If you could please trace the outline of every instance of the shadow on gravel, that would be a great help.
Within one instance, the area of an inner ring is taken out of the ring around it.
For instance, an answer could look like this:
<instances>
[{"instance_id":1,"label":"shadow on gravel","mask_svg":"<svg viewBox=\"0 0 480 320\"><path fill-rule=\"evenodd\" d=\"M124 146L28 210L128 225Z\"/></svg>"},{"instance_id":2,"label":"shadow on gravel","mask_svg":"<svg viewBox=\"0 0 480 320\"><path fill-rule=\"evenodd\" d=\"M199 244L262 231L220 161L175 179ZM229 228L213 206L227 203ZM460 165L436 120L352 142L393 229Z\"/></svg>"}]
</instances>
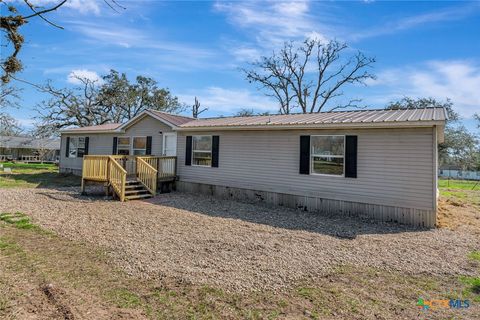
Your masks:
<instances>
[{"instance_id":1,"label":"shadow on gravel","mask_svg":"<svg viewBox=\"0 0 480 320\"><path fill-rule=\"evenodd\" d=\"M386 234L412 232L424 232L430 229L409 226L392 223L381 222L367 218L347 216L335 216L297 210L281 207L274 207L261 204L244 203L231 200L222 200L205 196L200 196L176 192L167 194L161 194L153 198L147 200L143 200L143 202L186 210L213 217L236 219L252 223L267 225L277 228L281 228L293 230L299 230L318 233L343 239L355 239L358 235L371 234Z\"/></svg>"}]
</instances>

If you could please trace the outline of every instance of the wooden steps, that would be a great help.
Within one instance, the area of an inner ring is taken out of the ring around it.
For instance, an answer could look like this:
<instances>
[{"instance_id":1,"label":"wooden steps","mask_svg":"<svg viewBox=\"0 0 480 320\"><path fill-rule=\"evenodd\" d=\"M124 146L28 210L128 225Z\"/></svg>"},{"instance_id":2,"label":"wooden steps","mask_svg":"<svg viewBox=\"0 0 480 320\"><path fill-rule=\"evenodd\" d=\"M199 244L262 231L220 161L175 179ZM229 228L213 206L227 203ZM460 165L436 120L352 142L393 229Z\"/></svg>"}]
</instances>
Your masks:
<instances>
[{"instance_id":1,"label":"wooden steps","mask_svg":"<svg viewBox=\"0 0 480 320\"><path fill-rule=\"evenodd\" d=\"M133 200L151 198L152 194L147 190L141 182L134 180L129 180L131 181L126 181L125 186L125 200Z\"/></svg>"},{"instance_id":2,"label":"wooden steps","mask_svg":"<svg viewBox=\"0 0 480 320\"><path fill-rule=\"evenodd\" d=\"M157 192L158 183L159 181L163 191L168 191L167 187L175 181L176 177L176 170L177 158L174 156L134 156L112 155L85 155L83 158L81 192L85 193L85 186L87 181L105 183L106 196L112 191L120 201L148 198L154 196ZM128 161L133 162L133 167L127 164ZM130 176L132 180L128 180Z\"/></svg>"}]
</instances>

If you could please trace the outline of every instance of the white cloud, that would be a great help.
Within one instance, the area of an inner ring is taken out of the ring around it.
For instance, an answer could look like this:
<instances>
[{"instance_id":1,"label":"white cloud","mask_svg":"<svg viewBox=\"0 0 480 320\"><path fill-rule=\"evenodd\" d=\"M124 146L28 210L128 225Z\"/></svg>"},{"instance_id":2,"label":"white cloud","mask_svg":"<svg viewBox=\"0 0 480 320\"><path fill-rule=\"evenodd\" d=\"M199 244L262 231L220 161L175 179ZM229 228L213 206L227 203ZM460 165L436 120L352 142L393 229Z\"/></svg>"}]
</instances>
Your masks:
<instances>
[{"instance_id":1,"label":"white cloud","mask_svg":"<svg viewBox=\"0 0 480 320\"><path fill-rule=\"evenodd\" d=\"M69 8L78 12L82 14L92 13L96 15L100 14L100 6L102 3L105 4L103 0L69 0L59 8ZM42 9L48 7L52 7L56 5L61 1L58 0L30 0L29 2L34 6L38 8L38 9ZM25 2L22 0L11 0L5 2L19 2L23 4Z\"/></svg>"},{"instance_id":2,"label":"white cloud","mask_svg":"<svg viewBox=\"0 0 480 320\"><path fill-rule=\"evenodd\" d=\"M246 30L252 41L247 44L240 44L231 48L231 52L239 61L248 60L252 57L252 53L265 52L277 47L287 40L302 40L308 37L314 37L323 40L327 39L326 32L326 27L319 22L321 19L318 14L314 16L310 14L310 8L311 2L307 0L283 2L275 1L257 1L228 3L224 2L219 2L215 3L214 7L217 11L225 14L231 24L238 28Z\"/></svg>"},{"instance_id":3,"label":"white cloud","mask_svg":"<svg viewBox=\"0 0 480 320\"><path fill-rule=\"evenodd\" d=\"M185 53L187 52L196 57L203 57L211 55L211 51L207 49L193 47L189 45L176 42L172 42L164 39L160 39L158 35L159 30L154 30L158 34L153 34L146 29L139 29L131 27L123 26L117 24L101 23L103 24L81 21L70 21L68 22L74 30L82 34L92 41L96 41L100 44L108 44L115 45L127 48L144 48L164 50L171 52L180 52Z\"/></svg>"},{"instance_id":4,"label":"white cloud","mask_svg":"<svg viewBox=\"0 0 480 320\"><path fill-rule=\"evenodd\" d=\"M69 0L65 5L65 6L78 11L83 14L91 12L97 15L100 14L100 9L99 2L102 0Z\"/></svg>"},{"instance_id":5,"label":"white cloud","mask_svg":"<svg viewBox=\"0 0 480 320\"><path fill-rule=\"evenodd\" d=\"M258 112L265 111L277 112L278 107L275 101L261 94L257 94L245 89L230 89L218 87L208 87L208 88L194 92L194 94L190 93L177 95L180 100L188 105L193 104L194 98L196 96L203 107L208 107L209 112L225 115L230 115L243 108L249 109L253 109Z\"/></svg>"},{"instance_id":6,"label":"white cloud","mask_svg":"<svg viewBox=\"0 0 480 320\"><path fill-rule=\"evenodd\" d=\"M480 3L467 3L469 4L459 6L457 5L434 11L417 15L402 18L374 28L351 32L347 37L348 39L356 40L392 34L405 30L414 28L422 25L440 22L453 21L465 18L467 16L472 14L480 9Z\"/></svg>"},{"instance_id":7,"label":"white cloud","mask_svg":"<svg viewBox=\"0 0 480 320\"><path fill-rule=\"evenodd\" d=\"M310 5L310 1L302 1L281 2L273 1L267 1L239 2L231 3L217 2L214 7L217 11L225 13L228 17L231 23L237 26L251 30L257 38L258 42L276 43L285 41L285 40L299 37L303 38L308 34L315 31L320 35L319 27L317 23L309 13Z\"/></svg>"},{"instance_id":8,"label":"white cloud","mask_svg":"<svg viewBox=\"0 0 480 320\"><path fill-rule=\"evenodd\" d=\"M81 84L81 81L77 78L87 79L99 83L99 84L103 82L103 79L94 71L92 71L84 69L75 69L70 72L67 77L67 82L71 83L72 84Z\"/></svg>"},{"instance_id":9,"label":"white cloud","mask_svg":"<svg viewBox=\"0 0 480 320\"><path fill-rule=\"evenodd\" d=\"M400 98L404 96L421 97L433 97L439 99L443 99L450 98L454 104L458 112L464 117L469 118L475 113L480 111L480 65L469 61L460 61L456 60L438 61L428 62L419 66L406 67L399 69L393 69L385 70L377 74L377 79L369 82L370 86L377 87L383 91L381 96L373 97L370 101L374 100L386 103L394 99Z\"/></svg>"},{"instance_id":10,"label":"white cloud","mask_svg":"<svg viewBox=\"0 0 480 320\"><path fill-rule=\"evenodd\" d=\"M229 50L232 55L234 56L237 61L246 62L250 62L258 60L262 55L262 53L260 49L245 45L246 44L241 44L237 46L231 46Z\"/></svg>"},{"instance_id":11,"label":"white cloud","mask_svg":"<svg viewBox=\"0 0 480 320\"><path fill-rule=\"evenodd\" d=\"M151 31L147 29L141 29L109 23L97 23L81 21L69 21L70 28L84 36L84 40L99 46L115 46L128 49L145 49L143 50L130 50L129 56L135 55L139 56L143 55L145 59L150 59L152 64L161 64L163 68L174 69L180 71L191 71L192 68L212 67L219 63L215 51L209 48L203 48L184 43L162 39L158 36L159 30ZM104 49L103 51L111 55L115 54L124 55L125 53L121 51Z\"/></svg>"}]
</instances>

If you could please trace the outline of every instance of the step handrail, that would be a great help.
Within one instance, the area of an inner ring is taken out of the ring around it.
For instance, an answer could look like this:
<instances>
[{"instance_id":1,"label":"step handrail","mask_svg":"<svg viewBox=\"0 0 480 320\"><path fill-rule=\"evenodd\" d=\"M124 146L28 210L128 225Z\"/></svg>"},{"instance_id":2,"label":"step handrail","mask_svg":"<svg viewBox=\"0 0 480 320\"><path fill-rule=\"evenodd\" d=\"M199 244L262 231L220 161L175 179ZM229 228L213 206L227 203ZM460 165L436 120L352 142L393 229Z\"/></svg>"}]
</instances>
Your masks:
<instances>
[{"instance_id":1,"label":"step handrail","mask_svg":"<svg viewBox=\"0 0 480 320\"><path fill-rule=\"evenodd\" d=\"M156 195L157 183L157 178L158 170L152 166L144 159L140 157L137 157L136 170L136 176L138 181L142 183L149 192L154 196Z\"/></svg>"},{"instance_id":2,"label":"step handrail","mask_svg":"<svg viewBox=\"0 0 480 320\"><path fill-rule=\"evenodd\" d=\"M116 161L114 157L110 156L108 158L108 181L109 183L117 194L122 202L125 201L125 187L126 183L127 171Z\"/></svg>"}]
</instances>

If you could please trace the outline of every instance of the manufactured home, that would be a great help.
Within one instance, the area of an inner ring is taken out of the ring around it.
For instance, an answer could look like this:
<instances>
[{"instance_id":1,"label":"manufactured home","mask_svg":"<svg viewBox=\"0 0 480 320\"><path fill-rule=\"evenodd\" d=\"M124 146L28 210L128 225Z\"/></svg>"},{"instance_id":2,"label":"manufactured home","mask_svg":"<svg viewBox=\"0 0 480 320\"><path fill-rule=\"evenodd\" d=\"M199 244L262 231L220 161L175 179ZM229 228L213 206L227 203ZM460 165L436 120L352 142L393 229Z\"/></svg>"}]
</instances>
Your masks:
<instances>
[{"instance_id":1,"label":"manufactured home","mask_svg":"<svg viewBox=\"0 0 480 320\"><path fill-rule=\"evenodd\" d=\"M82 188L89 181L98 181L106 184L120 200L139 199L156 194L158 186L173 180L178 191L204 193L218 197L246 201L254 201L328 214L368 216L375 219L433 228L436 222L437 200L437 146L443 139L446 114L444 108L425 108L423 109L343 111L303 114L208 118L197 119L150 110L145 111L126 123L67 129L61 135L60 171L82 174Z\"/></svg>"}]
</instances>

